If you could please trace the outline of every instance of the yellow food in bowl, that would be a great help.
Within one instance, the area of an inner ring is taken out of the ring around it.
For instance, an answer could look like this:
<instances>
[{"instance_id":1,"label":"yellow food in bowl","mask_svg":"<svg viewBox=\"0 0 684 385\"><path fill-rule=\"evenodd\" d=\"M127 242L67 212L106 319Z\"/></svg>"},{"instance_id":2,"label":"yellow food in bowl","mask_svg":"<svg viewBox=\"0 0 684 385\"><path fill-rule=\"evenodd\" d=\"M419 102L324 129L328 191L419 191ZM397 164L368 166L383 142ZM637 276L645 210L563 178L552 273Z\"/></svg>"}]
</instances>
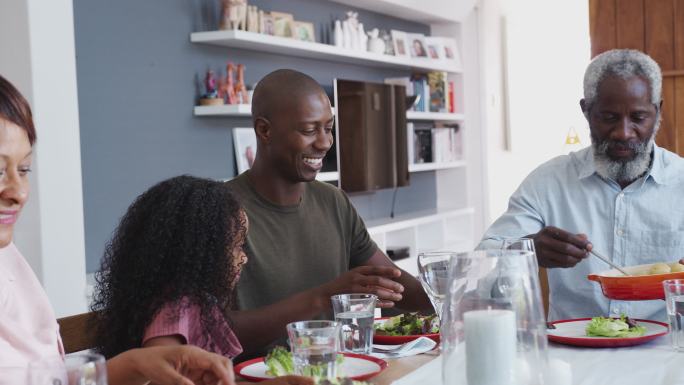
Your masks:
<instances>
[{"instance_id":1,"label":"yellow food in bowl","mask_svg":"<svg viewBox=\"0 0 684 385\"><path fill-rule=\"evenodd\" d=\"M669 273L671 272L671 267L664 263L656 263L651 266L651 267L648 273L648 275L662 274Z\"/></svg>"}]
</instances>

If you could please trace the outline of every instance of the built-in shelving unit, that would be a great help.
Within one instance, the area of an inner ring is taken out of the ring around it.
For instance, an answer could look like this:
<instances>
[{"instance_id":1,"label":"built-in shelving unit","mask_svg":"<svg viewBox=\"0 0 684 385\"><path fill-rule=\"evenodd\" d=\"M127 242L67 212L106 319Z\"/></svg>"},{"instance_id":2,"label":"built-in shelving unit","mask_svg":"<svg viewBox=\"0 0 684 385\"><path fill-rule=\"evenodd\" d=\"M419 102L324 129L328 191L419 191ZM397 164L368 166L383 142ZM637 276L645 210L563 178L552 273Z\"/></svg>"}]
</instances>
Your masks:
<instances>
[{"instance_id":1,"label":"built-in shelving unit","mask_svg":"<svg viewBox=\"0 0 684 385\"><path fill-rule=\"evenodd\" d=\"M460 209L423 211L394 217L368 221L366 223L369 234L379 247L384 250L390 247L409 247L409 258L394 262L400 267L415 276L418 272L416 262L417 255L421 252L440 250L459 252L470 250L474 247L472 228L472 221L475 210L470 207ZM455 229L463 229L458 232L452 231Z\"/></svg>"},{"instance_id":2,"label":"built-in shelving unit","mask_svg":"<svg viewBox=\"0 0 684 385\"><path fill-rule=\"evenodd\" d=\"M241 49L282 56L296 57L362 66L406 71L407 76L412 72L445 71L449 81L453 82L457 113L443 113L407 111L407 120L415 122L457 123L461 129L463 144L463 159L456 162L409 164L409 172L434 172L435 192L435 209L390 218L365 220L370 235L382 250L392 247L409 247L409 258L397 261L397 265L412 274L417 274L416 258L419 252L437 250L464 251L473 249L483 221L481 196L485 196L482 189L482 158L479 151L485 138L479 127L478 58L476 17L470 13L477 0L464 0L453 6L435 5L437 0L424 0L419 4L404 0L329 0L350 6L429 25L431 36L450 36L456 39L462 62L393 56L340 48L328 44L308 42L238 30L197 32L190 35L192 43ZM194 116L219 116L245 118L251 117L251 105L194 106ZM333 182L339 180L339 172L320 172L316 179L320 181ZM470 14L465 22L460 20Z\"/></svg>"},{"instance_id":3,"label":"built-in shelving unit","mask_svg":"<svg viewBox=\"0 0 684 385\"><path fill-rule=\"evenodd\" d=\"M461 72L457 62L446 60L439 60L386 55L369 52L346 49L327 44L310 42L238 30L221 30L217 31L196 32L191 34L191 42L215 45L283 55L364 65L400 69L408 69L416 71L444 71L450 73L457 73Z\"/></svg>"}]
</instances>

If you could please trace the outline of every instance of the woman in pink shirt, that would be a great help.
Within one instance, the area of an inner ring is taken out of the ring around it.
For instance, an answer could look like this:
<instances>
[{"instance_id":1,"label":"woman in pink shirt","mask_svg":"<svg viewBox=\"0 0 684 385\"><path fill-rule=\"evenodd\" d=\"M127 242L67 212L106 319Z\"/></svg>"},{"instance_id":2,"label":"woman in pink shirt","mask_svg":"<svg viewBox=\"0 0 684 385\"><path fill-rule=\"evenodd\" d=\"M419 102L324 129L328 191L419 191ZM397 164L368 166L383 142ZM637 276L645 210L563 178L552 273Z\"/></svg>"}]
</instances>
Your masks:
<instances>
[{"instance_id":1,"label":"woman in pink shirt","mask_svg":"<svg viewBox=\"0 0 684 385\"><path fill-rule=\"evenodd\" d=\"M23 257L12 242L14 225L28 197L29 191L28 175L31 170L32 147L37 139L30 108L24 97L4 77L0 76L0 384L24 384L27 380L25 370L30 362L62 356L63 350L54 313L40 284ZM107 361L108 380L110 385L131 385L152 382L158 384L216 384L220 380L223 385L234 384L230 359L190 346L169 346L127 350ZM299 377L281 378L278 383L296 385L311 384L310 380Z\"/></svg>"},{"instance_id":2,"label":"woman in pink shirt","mask_svg":"<svg viewBox=\"0 0 684 385\"><path fill-rule=\"evenodd\" d=\"M242 347L232 330L228 314L234 307L236 285L242 266L247 260L243 247L247 230L247 216L224 183L190 176L179 176L160 182L139 196L128 209L106 248L100 271L96 275L96 287L92 310L98 312L98 327L96 335L98 350L108 358L134 347L176 344L190 344L232 358L242 352Z\"/></svg>"}]
</instances>

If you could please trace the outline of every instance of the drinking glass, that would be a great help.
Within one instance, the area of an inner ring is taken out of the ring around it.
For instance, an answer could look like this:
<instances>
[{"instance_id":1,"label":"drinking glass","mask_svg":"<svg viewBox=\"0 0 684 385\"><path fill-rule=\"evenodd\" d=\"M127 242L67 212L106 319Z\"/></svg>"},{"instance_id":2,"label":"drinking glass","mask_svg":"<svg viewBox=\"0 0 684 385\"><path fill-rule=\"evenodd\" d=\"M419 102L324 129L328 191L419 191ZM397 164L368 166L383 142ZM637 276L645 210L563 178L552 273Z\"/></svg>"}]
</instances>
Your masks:
<instances>
[{"instance_id":1,"label":"drinking glass","mask_svg":"<svg viewBox=\"0 0 684 385\"><path fill-rule=\"evenodd\" d=\"M439 251L435 252L425 252L418 255L418 263L419 279L432 304L437 315L440 320L442 319L442 309L445 297L448 290L448 279L450 258L456 253L447 251Z\"/></svg>"},{"instance_id":2,"label":"drinking glass","mask_svg":"<svg viewBox=\"0 0 684 385\"><path fill-rule=\"evenodd\" d=\"M374 311L378 296L369 294L340 294L331 297L335 320L340 326L340 338L339 342L342 351L364 354L369 354L372 349Z\"/></svg>"},{"instance_id":3,"label":"drinking glass","mask_svg":"<svg viewBox=\"0 0 684 385\"><path fill-rule=\"evenodd\" d=\"M547 368L547 340L536 258L531 251L517 250L486 250L452 255L450 264L448 289L443 309L443 318L441 328L441 338L444 363L442 375L444 384L493 385L511 385L516 384L537 385L544 384ZM503 280L508 283L505 288L498 287Z\"/></svg>"},{"instance_id":4,"label":"drinking glass","mask_svg":"<svg viewBox=\"0 0 684 385\"><path fill-rule=\"evenodd\" d=\"M339 323L332 321L323 321L312 320L310 321L301 321L290 323L286 326L293 357L295 374L306 376L322 378L335 378L337 371L336 359L337 357L337 343L339 335Z\"/></svg>"},{"instance_id":5,"label":"drinking glass","mask_svg":"<svg viewBox=\"0 0 684 385\"><path fill-rule=\"evenodd\" d=\"M107 385L107 378L105 358L101 354L87 353L68 354L63 361L61 357L53 357L33 362L29 364L29 385Z\"/></svg>"},{"instance_id":6,"label":"drinking glass","mask_svg":"<svg viewBox=\"0 0 684 385\"><path fill-rule=\"evenodd\" d=\"M673 349L679 352L684 352L684 280L680 279L664 280L663 283L666 305L668 317L671 342Z\"/></svg>"}]
</instances>

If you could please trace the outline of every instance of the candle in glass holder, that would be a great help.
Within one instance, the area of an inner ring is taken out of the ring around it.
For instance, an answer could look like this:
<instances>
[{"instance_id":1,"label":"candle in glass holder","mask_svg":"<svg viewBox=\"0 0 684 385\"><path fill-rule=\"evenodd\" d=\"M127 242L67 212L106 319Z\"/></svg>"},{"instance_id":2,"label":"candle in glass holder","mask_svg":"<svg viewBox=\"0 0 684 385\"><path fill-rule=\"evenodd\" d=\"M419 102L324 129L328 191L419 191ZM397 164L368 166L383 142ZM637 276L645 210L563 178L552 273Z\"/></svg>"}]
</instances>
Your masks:
<instances>
[{"instance_id":1,"label":"candle in glass holder","mask_svg":"<svg viewBox=\"0 0 684 385\"><path fill-rule=\"evenodd\" d=\"M508 385L513 383L516 355L517 333L515 312L509 310L489 309L485 310L476 310L468 311L463 314L464 322L466 357L466 372L468 385Z\"/></svg>"}]
</instances>

